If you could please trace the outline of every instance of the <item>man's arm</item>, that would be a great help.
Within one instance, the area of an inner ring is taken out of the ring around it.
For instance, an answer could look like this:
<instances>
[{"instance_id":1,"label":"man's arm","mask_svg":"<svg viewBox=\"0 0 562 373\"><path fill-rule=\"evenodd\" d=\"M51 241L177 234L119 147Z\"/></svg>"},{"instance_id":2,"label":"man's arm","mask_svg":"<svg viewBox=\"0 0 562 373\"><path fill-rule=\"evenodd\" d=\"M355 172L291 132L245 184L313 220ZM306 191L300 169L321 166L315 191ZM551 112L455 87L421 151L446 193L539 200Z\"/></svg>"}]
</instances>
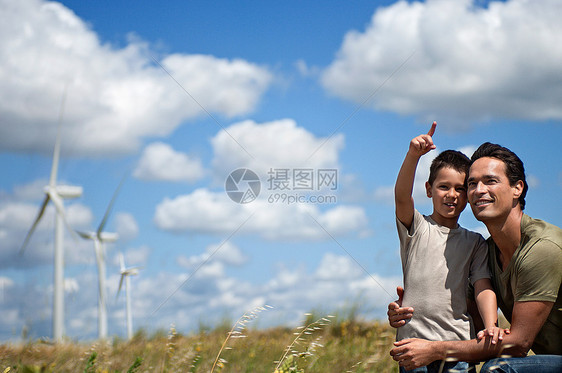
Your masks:
<instances>
[{"instance_id":1,"label":"man's arm","mask_svg":"<svg viewBox=\"0 0 562 373\"><path fill-rule=\"evenodd\" d=\"M436 122L433 122L432 126L427 134L420 135L411 140L409 148L398 175L395 186L395 201L396 215L399 221L409 230L412 224L414 213L414 203L412 195L416 168L420 157L437 147L433 143L432 137L435 131L436 126Z\"/></svg>"},{"instance_id":2,"label":"man's arm","mask_svg":"<svg viewBox=\"0 0 562 373\"><path fill-rule=\"evenodd\" d=\"M491 344L491 338L486 338L479 341L474 339L466 341L430 341L419 339L406 339L394 343L396 347L390 350L394 360L399 361L400 365L409 370L418 367L424 366L436 360L442 360L448 357L452 357L462 361L477 361L486 360L500 355L525 356L531 347L534 340L547 318L553 306L554 302L527 301L529 302L516 302L513 309L511 328L511 333L504 336L503 340L496 344Z\"/></svg>"}]
</instances>

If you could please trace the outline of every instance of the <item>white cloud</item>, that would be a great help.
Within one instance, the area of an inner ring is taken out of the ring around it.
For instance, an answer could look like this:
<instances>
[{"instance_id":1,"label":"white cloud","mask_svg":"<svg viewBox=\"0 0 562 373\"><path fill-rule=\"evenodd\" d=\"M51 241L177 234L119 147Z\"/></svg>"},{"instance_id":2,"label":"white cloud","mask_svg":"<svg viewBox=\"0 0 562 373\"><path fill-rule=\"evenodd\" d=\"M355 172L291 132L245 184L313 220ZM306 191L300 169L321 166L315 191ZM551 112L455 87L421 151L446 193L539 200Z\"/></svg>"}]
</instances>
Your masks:
<instances>
[{"instance_id":1,"label":"white cloud","mask_svg":"<svg viewBox=\"0 0 562 373\"><path fill-rule=\"evenodd\" d=\"M562 58L562 25L559 21L562 14L562 3L555 0L490 2L487 8L479 8L470 0L449 1L429 0L425 2L398 2L386 7L378 8L366 30L348 32L335 60L323 73L322 80L324 87L334 95L360 103L381 87L372 101L373 108L417 116L424 121L438 120L453 130L468 121L479 121L494 118L512 118L537 120L562 118L560 73L560 62Z\"/></svg>"},{"instance_id":2,"label":"white cloud","mask_svg":"<svg viewBox=\"0 0 562 373\"><path fill-rule=\"evenodd\" d=\"M413 191L412 193L416 206L431 205L431 199L427 197L425 185L429 178L430 167L433 160L441 151L438 147L420 158L416 170L414 181ZM373 193L375 199L382 202L394 204L394 186L380 186Z\"/></svg>"},{"instance_id":3,"label":"white cloud","mask_svg":"<svg viewBox=\"0 0 562 373\"><path fill-rule=\"evenodd\" d=\"M257 234L267 239L274 240L306 240L329 239L329 235L338 236L361 233L367 226L367 218L363 208L354 206L338 206L322 212L318 207L312 204L298 203L290 205L269 203L266 199L261 198L244 205L237 204L230 200L224 191L217 193L204 189L198 189L190 194L179 196L173 199L167 198L157 205L154 220L159 228L167 231L180 232L192 232L218 234L230 234L240 229L241 232Z\"/></svg>"},{"instance_id":4,"label":"white cloud","mask_svg":"<svg viewBox=\"0 0 562 373\"><path fill-rule=\"evenodd\" d=\"M25 267L32 267L37 265L51 263L54 244L54 230L55 210L52 204L48 205L27 246L24 251L20 253L25 238L38 214L40 206L21 202L9 202L0 205L0 263L0 267L5 266L16 268ZM88 243L70 234L65 226L64 231L64 247L67 263L72 264L89 262L91 248ZM92 215L90 209L80 204L68 204L66 208L68 223L75 227L87 226L91 223Z\"/></svg>"},{"instance_id":5,"label":"white cloud","mask_svg":"<svg viewBox=\"0 0 562 373\"><path fill-rule=\"evenodd\" d=\"M86 206L79 203L72 203L65 207L65 211L68 223L72 227L83 227L91 225L93 221L93 216L92 212L89 207Z\"/></svg>"},{"instance_id":6,"label":"white cloud","mask_svg":"<svg viewBox=\"0 0 562 373\"><path fill-rule=\"evenodd\" d=\"M247 261L247 258L237 246L228 241L222 244L211 245L207 247L204 253L190 257L180 256L176 259L179 265L190 270L196 269L204 263L206 267L210 264L220 263L221 265L220 269L222 274L222 265L241 266Z\"/></svg>"},{"instance_id":7,"label":"white cloud","mask_svg":"<svg viewBox=\"0 0 562 373\"><path fill-rule=\"evenodd\" d=\"M318 217L318 221L329 234L333 236L341 236L358 230L362 231L359 233L365 233L363 229L367 226L367 220L365 212L363 208L355 206L348 206L340 205L328 210L323 214Z\"/></svg>"},{"instance_id":8,"label":"white cloud","mask_svg":"<svg viewBox=\"0 0 562 373\"><path fill-rule=\"evenodd\" d=\"M299 59L294 64L295 67L300 74L300 75L304 77L315 76L313 77L318 76L318 75L321 71L318 67L314 66L308 66L305 60Z\"/></svg>"},{"instance_id":9,"label":"white cloud","mask_svg":"<svg viewBox=\"0 0 562 373\"><path fill-rule=\"evenodd\" d=\"M469 158L471 158L472 154L476 151L477 147L477 146L472 145L468 145L460 148L457 150L459 151L466 155Z\"/></svg>"},{"instance_id":10,"label":"white cloud","mask_svg":"<svg viewBox=\"0 0 562 373\"><path fill-rule=\"evenodd\" d=\"M194 182L202 178L204 174L203 167L199 159L190 157L186 154L176 151L169 145L161 142L157 142L148 145L144 150L137 166L132 175L143 180L156 180L176 182Z\"/></svg>"},{"instance_id":11,"label":"white cloud","mask_svg":"<svg viewBox=\"0 0 562 373\"><path fill-rule=\"evenodd\" d=\"M17 200L27 201L32 200L42 200L45 196L44 189L46 185L48 185L49 181L45 179L38 179L33 181L26 184L15 187L14 186L13 197Z\"/></svg>"},{"instance_id":12,"label":"white cloud","mask_svg":"<svg viewBox=\"0 0 562 373\"><path fill-rule=\"evenodd\" d=\"M345 280L349 280L354 279L364 274L361 268L350 258L346 256L341 256L330 253L325 254L316 271L316 275L318 279Z\"/></svg>"},{"instance_id":13,"label":"white cloud","mask_svg":"<svg viewBox=\"0 0 562 373\"><path fill-rule=\"evenodd\" d=\"M373 193L375 200L379 201L384 203L393 205L394 203L394 187L388 186L383 186L375 189Z\"/></svg>"},{"instance_id":14,"label":"white cloud","mask_svg":"<svg viewBox=\"0 0 562 373\"><path fill-rule=\"evenodd\" d=\"M266 177L268 170L278 168L293 168L304 167L316 169L323 168L337 168L339 152L344 147L344 138L341 133L330 138L318 138L304 128L298 126L294 120L289 118L260 124L250 120L248 120L234 124L217 133L211 140L214 153L213 166L217 174L221 176L224 180L231 171L243 167L251 169L261 177Z\"/></svg>"},{"instance_id":15,"label":"white cloud","mask_svg":"<svg viewBox=\"0 0 562 373\"><path fill-rule=\"evenodd\" d=\"M230 255L245 256L234 244L228 244L200 269L197 274L187 281L189 274L178 274L163 272L152 274L148 271L142 271L131 279L131 291L135 328L143 328L149 332L167 328L173 322L181 333L196 330L201 320L214 325L228 314L233 320L257 306L268 304L275 307L261 314L257 322L262 327L277 325L295 325L304 318L304 313L319 308L332 312L346 306L351 301L359 301L366 306L361 312L362 316L384 318L388 302L392 300L386 292L393 294L393 290L400 281L399 276L388 278L366 273L348 256L329 253L323 255L318 266L307 271L303 266L295 267L280 263L277 270L264 283L251 283L239 278L227 275L225 268L228 264L235 265ZM0 319L0 330L5 339L11 335L16 340L25 324L32 339L50 334L52 285L35 283L30 278L26 284L1 276L0 283L4 285L4 302L0 302L0 312L10 316ZM94 338L97 334L97 275L93 267L65 279L66 330L69 336L79 341ZM108 303L109 335L125 335L124 295ZM120 277L115 264L108 264L107 291L112 296L116 295ZM216 246L211 244L203 253L192 256L193 263L198 262ZM15 303L23 305L16 309L10 307Z\"/></svg>"},{"instance_id":16,"label":"white cloud","mask_svg":"<svg viewBox=\"0 0 562 373\"><path fill-rule=\"evenodd\" d=\"M139 232L139 228L136 220L132 214L123 212L121 212L116 214L115 219L116 225L116 229L119 236L119 239L127 241L136 238Z\"/></svg>"},{"instance_id":17,"label":"white cloud","mask_svg":"<svg viewBox=\"0 0 562 373\"><path fill-rule=\"evenodd\" d=\"M526 180L529 187L530 188L535 189L539 187L540 185L540 179L536 176L532 174L530 174L526 176Z\"/></svg>"},{"instance_id":18,"label":"white cloud","mask_svg":"<svg viewBox=\"0 0 562 373\"><path fill-rule=\"evenodd\" d=\"M225 191L213 192L207 189L198 189L189 194L164 199L156 208L154 220L159 229L177 232L193 232L219 234L231 233L241 228L241 232L254 233L271 240L328 239L329 235L340 236L364 231L368 222L363 208L352 206L339 206L320 210L320 206L327 202L336 203L335 199L325 201L329 187L319 188L317 171L321 169L333 169L341 177L338 167L339 152L343 147L343 135L337 135L331 138L318 138L289 119L259 124L249 120L234 124L217 133L211 140L214 153L213 164L216 181L224 186L227 175L233 170L244 167L256 172L261 182L261 192L258 198L249 204L239 205L230 200ZM287 170L291 184L292 170L306 168L315 173L315 193L288 190L280 191L271 186L270 180L277 170ZM298 203L289 203L288 197L300 198ZM275 192L279 192L279 198L275 201ZM243 222L251 216L248 222Z\"/></svg>"},{"instance_id":19,"label":"white cloud","mask_svg":"<svg viewBox=\"0 0 562 373\"><path fill-rule=\"evenodd\" d=\"M481 223L480 225L469 228L469 230L476 232L480 234L486 239L490 238L490 234L485 225ZM465 214L469 213L471 212L465 212Z\"/></svg>"},{"instance_id":20,"label":"white cloud","mask_svg":"<svg viewBox=\"0 0 562 373\"><path fill-rule=\"evenodd\" d=\"M14 285L14 281L8 277L2 276L0 276L0 286L3 290L8 287L12 287Z\"/></svg>"},{"instance_id":21,"label":"white cloud","mask_svg":"<svg viewBox=\"0 0 562 373\"><path fill-rule=\"evenodd\" d=\"M419 161L417 167L414 181L413 196L417 204L429 204L431 200L427 196L425 184L429 180L430 167L432 162L435 157L440 154L441 151L438 147L422 157Z\"/></svg>"},{"instance_id":22,"label":"white cloud","mask_svg":"<svg viewBox=\"0 0 562 373\"><path fill-rule=\"evenodd\" d=\"M59 3L36 0L24 0L15 2L2 1L0 5L4 21L0 27L0 73L2 80L0 91L0 115L3 119L0 128L0 146L6 150L52 152L61 98L66 85L67 93L63 125L62 147L76 155L103 155L128 153L136 150L143 138L150 136L166 136L186 120L205 115L205 111L230 117L247 113L253 110L272 80L271 74L264 68L245 61L220 59L212 56L175 54L162 57L160 62L181 86L177 84L158 66L153 63L148 46L140 41L130 41L128 45L120 49L102 43L94 31L70 10ZM195 98L196 102L185 93L184 89Z\"/></svg>"},{"instance_id":23,"label":"white cloud","mask_svg":"<svg viewBox=\"0 0 562 373\"><path fill-rule=\"evenodd\" d=\"M188 275L168 275L160 274L157 278L137 280L143 284L137 283L136 292L137 299L154 294L158 294L157 300L166 299L167 295L173 294L155 316L150 325L154 326L166 327L166 323L175 323L179 330L195 327L202 319L211 323L221 320L226 313L234 320L254 307L267 304L275 307L259 315L259 326L267 326L284 324L295 325L304 318L304 313L320 307L327 311L334 311L346 306L349 302L358 300L369 308L360 310L367 317L384 317L388 304L393 298L387 292L393 295L396 285L400 284L399 276L387 278L367 273L350 258L344 255L326 253L321 259L318 267L309 272L302 267L289 267L282 263L268 281L262 284L253 284L237 278L227 276L221 262L212 260L203 265L198 272L186 282ZM188 258L183 257L191 267L206 254L205 253ZM138 311L144 315L150 314L154 307L155 297L151 295L152 301L148 309ZM185 316L182 310L190 310Z\"/></svg>"},{"instance_id":24,"label":"white cloud","mask_svg":"<svg viewBox=\"0 0 562 373\"><path fill-rule=\"evenodd\" d=\"M29 229L39 210L38 206L27 203L8 203L1 206L0 207L0 229L7 232L17 230L21 232Z\"/></svg>"},{"instance_id":25,"label":"white cloud","mask_svg":"<svg viewBox=\"0 0 562 373\"><path fill-rule=\"evenodd\" d=\"M75 293L79 291L80 290L80 286L78 282L75 278L65 278L64 281L64 289L66 293Z\"/></svg>"},{"instance_id":26,"label":"white cloud","mask_svg":"<svg viewBox=\"0 0 562 373\"><path fill-rule=\"evenodd\" d=\"M140 265L144 265L148 263L148 259L151 251L152 251L150 247L144 245L134 248L128 248L123 254L126 267L136 266ZM111 259L110 264L118 268L120 267L119 256L117 252L114 252Z\"/></svg>"},{"instance_id":27,"label":"white cloud","mask_svg":"<svg viewBox=\"0 0 562 373\"><path fill-rule=\"evenodd\" d=\"M211 245L206 248L206 253L210 255L213 254L213 258L218 261L220 261L228 265L239 266L244 264L248 259L239 248L235 245L228 241L222 244Z\"/></svg>"}]
</instances>

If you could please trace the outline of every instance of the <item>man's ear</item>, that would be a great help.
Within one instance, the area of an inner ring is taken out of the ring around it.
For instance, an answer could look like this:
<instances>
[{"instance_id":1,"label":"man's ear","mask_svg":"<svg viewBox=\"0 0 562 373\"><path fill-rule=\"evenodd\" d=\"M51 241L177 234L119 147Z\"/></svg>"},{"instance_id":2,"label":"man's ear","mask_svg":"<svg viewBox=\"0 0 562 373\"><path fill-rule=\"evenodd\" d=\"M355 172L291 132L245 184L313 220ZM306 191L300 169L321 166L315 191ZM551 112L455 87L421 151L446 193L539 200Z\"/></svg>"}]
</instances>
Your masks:
<instances>
[{"instance_id":1,"label":"man's ear","mask_svg":"<svg viewBox=\"0 0 562 373\"><path fill-rule=\"evenodd\" d=\"M518 199L521 195L523 192L524 187L524 183L522 180L518 180L512 188L513 188L514 192L514 195L515 199Z\"/></svg>"},{"instance_id":2,"label":"man's ear","mask_svg":"<svg viewBox=\"0 0 562 373\"><path fill-rule=\"evenodd\" d=\"M425 183L426 193L426 194L428 198L432 198L431 188L431 184L430 183L426 181Z\"/></svg>"}]
</instances>

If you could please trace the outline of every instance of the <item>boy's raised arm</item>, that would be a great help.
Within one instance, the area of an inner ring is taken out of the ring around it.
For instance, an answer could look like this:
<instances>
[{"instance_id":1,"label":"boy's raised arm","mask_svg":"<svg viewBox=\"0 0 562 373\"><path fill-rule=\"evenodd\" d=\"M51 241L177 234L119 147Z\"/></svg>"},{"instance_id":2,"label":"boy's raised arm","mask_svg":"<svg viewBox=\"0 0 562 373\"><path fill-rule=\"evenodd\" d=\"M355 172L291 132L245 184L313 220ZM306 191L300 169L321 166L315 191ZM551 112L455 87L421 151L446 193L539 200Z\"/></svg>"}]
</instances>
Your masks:
<instances>
[{"instance_id":1,"label":"boy's raised arm","mask_svg":"<svg viewBox=\"0 0 562 373\"><path fill-rule=\"evenodd\" d=\"M399 221L409 230L413 221L414 211L414 203L412 195L415 173L420 157L437 147L433 143L432 137L435 131L436 125L434 121L428 133L420 135L411 140L409 148L398 175L395 186L395 201L396 215Z\"/></svg>"}]
</instances>

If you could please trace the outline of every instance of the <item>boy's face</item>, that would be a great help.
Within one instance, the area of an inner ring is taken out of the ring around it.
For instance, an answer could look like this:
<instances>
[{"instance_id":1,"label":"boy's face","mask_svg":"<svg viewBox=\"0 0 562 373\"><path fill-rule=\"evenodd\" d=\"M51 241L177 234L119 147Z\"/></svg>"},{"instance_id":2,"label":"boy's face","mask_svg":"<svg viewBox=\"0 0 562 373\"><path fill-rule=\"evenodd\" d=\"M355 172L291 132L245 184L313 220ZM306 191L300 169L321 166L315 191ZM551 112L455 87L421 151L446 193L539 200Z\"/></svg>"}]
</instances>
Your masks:
<instances>
[{"instance_id":1,"label":"boy's face","mask_svg":"<svg viewBox=\"0 0 562 373\"><path fill-rule=\"evenodd\" d=\"M433 212L432 217L439 225L449 226L448 222L455 226L461 212L465 209L467 202L467 193L465 183L465 173L457 171L453 168L445 167L439 170L432 186L426 182L426 187L427 197L432 198L433 206Z\"/></svg>"}]
</instances>

